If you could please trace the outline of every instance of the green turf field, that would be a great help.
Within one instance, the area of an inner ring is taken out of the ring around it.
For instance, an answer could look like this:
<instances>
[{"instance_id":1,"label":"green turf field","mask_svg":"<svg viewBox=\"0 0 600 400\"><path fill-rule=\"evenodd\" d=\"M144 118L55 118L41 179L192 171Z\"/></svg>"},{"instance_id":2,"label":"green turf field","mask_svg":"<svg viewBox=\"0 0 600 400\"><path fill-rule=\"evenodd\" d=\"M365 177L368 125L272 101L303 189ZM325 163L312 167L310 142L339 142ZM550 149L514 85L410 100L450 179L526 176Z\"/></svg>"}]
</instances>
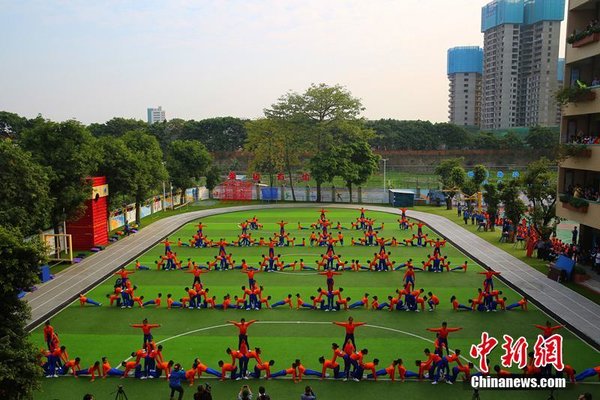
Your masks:
<instances>
[{"instance_id":1,"label":"green turf field","mask_svg":"<svg viewBox=\"0 0 600 400\"><path fill-rule=\"evenodd\" d=\"M549 318L531 304L528 312L453 312L448 298L455 294L462 303L475 296L483 278L474 261L469 261L469 272L435 273L417 272L416 287L434 292L442 302L435 312L396 312L364 310L329 312L281 308L258 311L232 310L223 311L155 308L127 309L71 305L51 320L72 359L79 355L85 368L105 355L115 367L141 346L142 338L140 330L131 328L128 324L140 322L144 317L163 326L153 332L155 340L163 344L165 357L190 368L195 356L216 370L218 360L230 360L224 349L237 346L237 329L225 324L230 319L251 318L261 320L249 329L249 345L262 347L264 360L275 359L274 371L287 368L298 357L307 368L319 369L318 356L331 357L331 342L343 342L344 329L329 323L334 320L346 320L349 315L370 325L357 329L357 346L369 349L368 361L379 357L383 369L395 358L402 357L408 369L414 370L414 360L423 358L423 348L432 346L434 335L424 329L437 326L443 321L465 329L450 335L450 348L460 348L466 357L471 344L478 343L483 329L500 340L502 335L525 336L532 347L538 331L532 324L542 324ZM349 398L424 398L438 395L453 398L472 398L462 385L432 387L429 382L415 383L365 382L361 383L306 380L307 384L313 385L320 399ZM109 379L103 382L90 383L87 378L44 379L37 399L77 399L87 392L96 393L99 398L115 398L110 394L118 384L124 383L130 399L168 398L167 385L163 380L148 381ZM252 237L270 236L280 228L274 223L282 219L290 222L286 229L299 240L310 235L310 230L297 231L297 221L307 227L319 217L316 209L296 209L224 214L203 219L205 235L214 240L221 238L234 239L240 231L238 223L255 215L265 227ZM336 286L343 287L345 295L357 301L365 291L384 300L401 286L403 272L346 272L336 278ZM275 302L287 295L300 293L306 301L321 286L325 287L325 278L314 272L298 272L291 273L259 273L255 278ZM136 294L151 299L159 292L178 298L185 294L183 288L192 284L192 275L179 271L158 271L154 269L135 273L131 278L138 287ZM214 271L202 276L203 284L220 300L225 294L242 295L241 286L247 284L247 277L238 271ZM579 370L598 365L599 353L563 329L565 362ZM344 231L347 246L335 248L344 260L370 258L377 248L349 246L350 238L359 236L358 231ZM314 261L325 249L306 247L284 247L276 250L287 263L302 258L307 262ZM259 381L280 399L298 399L302 387L289 381L268 382ZM389 247L392 259L400 263L411 257L418 266L433 248ZM384 237L404 238L413 232L399 231L395 215L369 212L367 216L385 223ZM201 264L215 256L218 248L200 249L182 247L175 249L180 259L191 258ZM243 258L255 265L267 248L248 248L228 247L238 262ZM211 380L217 398L234 398L242 382L219 382ZM331 209L328 216L335 224L338 220L346 227L358 216L358 211ZM106 294L112 291L113 278L89 292L88 297L104 303ZM456 266L469 259L449 244L441 250ZM142 264L152 266L164 248L158 245L139 258ZM187 241L195 232L196 223L186 225L170 238ZM575 398L579 391L599 392L591 385L580 385L557 398ZM496 288L503 290L509 305L521 297L496 279ZM510 391L513 398L547 398L547 393ZM482 391L482 399L505 398L506 392ZM41 328L32 333L33 342L43 347ZM492 366L500 362L499 346L491 355ZM254 391L260 383L250 381ZM192 398L189 390L185 398Z\"/></svg>"}]
</instances>

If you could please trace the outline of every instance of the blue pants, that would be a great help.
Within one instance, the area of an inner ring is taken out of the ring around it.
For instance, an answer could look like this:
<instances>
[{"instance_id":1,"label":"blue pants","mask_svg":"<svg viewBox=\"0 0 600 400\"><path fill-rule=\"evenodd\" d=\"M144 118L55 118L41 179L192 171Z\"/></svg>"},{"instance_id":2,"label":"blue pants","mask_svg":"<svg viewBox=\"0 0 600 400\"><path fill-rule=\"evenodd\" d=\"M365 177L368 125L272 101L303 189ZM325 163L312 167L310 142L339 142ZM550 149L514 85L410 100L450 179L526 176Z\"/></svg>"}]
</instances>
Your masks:
<instances>
[{"instance_id":1,"label":"blue pants","mask_svg":"<svg viewBox=\"0 0 600 400\"><path fill-rule=\"evenodd\" d=\"M123 376L124 372L124 371L115 368L111 368L107 373L108 376Z\"/></svg>"},{"instance_id":2,"label":"blue pants","mask_svg":"<svg viewBox=\"0 0 600 400\"><path fill-rule=\"evenodd\" d=\"M513 304L506 306L506 310L510 310L521 306L520 305L519 303L513 303Z\"/></svg>"},{"instance_id":3,"label":"blue pants","mask_svg":"<svg viewBox=\"0 0 600 400\"><path fill-rule=\"evenodd\" d=\"M576 381L580 381L590 377L592 377L597 374L598 374L593 368L589 368L576 375L575 379Z\"/></svg>"},{"instance_id":4,"label":"blue pants","mask_svg":"<svg viewBox=\"0 0 600 400\"><path fill-rule=\"evenodd\" d=\"M458 310L463 310L472 311L472 308L462 304L459 304L458 306Z\"/></svg>"},{"instance_id":5,"label":"blue pants","mask_svg":"<svg viewBox=\"0 0 600 400\"><path fill-rule=\"evenodd\" d=\"M150 305L154 305L156 304L154 300L150 300L143 303L144 308L145 307Z\"/></svg>"},{"instance_id":6,"label":"blue pants","mask_svg":"<svg viewBox=\"0 0 600 400\"><path fill-rule=\"evenodd\" d=\"M315 371L316 370L306 369L304 373L304 375L309 376L316 376L320 377L322 376L321 372Z\"/></svg>"},{"instance_id":7,"label":"blue pants","mask_svg":"<svg viewBox=\"0 0 600 400\"><path fill-rule=\"evenodd\" d=\"M172 308L179 308L183 306L184 305L180 302L173 302L171 305Z\"/></svg>"},{"instance_id":8,"label":"blue pants","mask_svg":"<svg viewBox=\"0 0 600 400\"><path fill-rule=\"evenodd\" d=\"M382 303L376 308L379 310L381 310L386 307L389 307L389 304L385 302L383 303Z\"/></svg>"},{"instance_id":9,"label":"blue pants","mask_svg":"<svg viewBox=\"0 0 600 400\"><path fill-rule=\"evenodd\" d=\"M287 304L283 301L278 301L280 302L277 302L271 305L271 308L273 308L284 305L285 304Z\"/></svg>"},{"instance_id":10,"label":"blue pants","mask_svg":"<svg viewBox=\"0 0 600 400\"><path fill-rule=\"evenodd\" d=\"M307 303L303 303L302 305L301 303L301 307L305 308L309 308L312 309L313 307L312 305Z\"/></svg>"},{"instance_id":11,"label":"blue pants","mask_svg":"<svg viewBox=\"0 0 600 400\"><path fill-rule=\"evenodd\" d=\"M350 379L350 368L352 365L354 371L356 372L359 368L358 362L350 357L351 356L346 355L344 358L345 363L343 364L345 365L344 372L346 379Z\"/></svg>"},{"instance_id":12,"label":"blue pants","mask_svg":"<svg viewBox=\"0 0 600 400\"><path fill-rule=\"evenodd\" d=\"M87 298L86 301L86 303L91 304L95 306L101 306L101 304L91 299Z\"/></svg>"},{"instance_id":13,"label":"blue pants","mask_svg":"<svg viewBox=\"0 0 600 400\"><path fill-rule=\"evenodd\" d=\"M149 270L149 267L141 265L141 266L138 267L139 270Z\"/></svg>"},{"instance_id":14,"label":"blue pants","mask_svg":"<svg viewBox=\"0 0 600 400\"><path fill-rule=\"evenodd\" d=\"M239 361L240 376L242 377L246 375L247 371L248 363L249 360L248 357L243 356L245 357L240 358Z\"/></svg>"},{"instance_id":15,"label":"blue pants","mask_svg":"<svg viewBox=\"0 0 600 400\"><path fill-rule=\"evenodd\" d=\"M363 306L363 302L362 301L358 301L354 303L349 306L350 310L351 309L357 308Z\"/></svg>"},{"instance_id":16,"label":"blue pants","mask_svg":"<svg viewBox=\"0 0 600 400\"><path fill-rule=\"evenodd\" d=\"M327 297L327 307L330 311L331 310L334 308L334 296L330 294L328 294Z\"/></svg>"},{"instance_id":17,"label":"blue pants","mask_svg":"<svg viewBox=\"0 0 600 400\"><path fill-rule=\"evenodd\" d=\"M219 378L221 378L221 373L217 371L216 370L211 368L207 368L206 373L210 374Z\"/></svg>"},{"instance_id":18,"label":"blue pants","mask_svg":"<svg viewBox=\"0 0 600 400\"><path fill-rule=\"evenodd\" d=\"M444 370L445 376L449 376L449 368L448 363L446 357L442 357L442 361L441 359L436 365L436 370L434 376L434 381L439 381L441 374L442 370L443 372Z\"/></svg>"},{"instance_id":19,"label":"blue pants","mask_svg":"<svg viewBox=\"0 0 600 400\"><path fill-rule=\"evenodd\" d=\"M284 376L287 374L285 370L281 370L271 374L271 378L274 378Z\"/></svg>"},{"instance_id":20,"label":"blue pants","mask_svg":"<svg viewBox=\"0 0 600 400\"><path fill-rule=\"evenodd\" d=\"M406 298L406 304L408 309L413 311L417 309L417 306L415 297L411 295L407 295Z\"/></svg>"}]
</instances>

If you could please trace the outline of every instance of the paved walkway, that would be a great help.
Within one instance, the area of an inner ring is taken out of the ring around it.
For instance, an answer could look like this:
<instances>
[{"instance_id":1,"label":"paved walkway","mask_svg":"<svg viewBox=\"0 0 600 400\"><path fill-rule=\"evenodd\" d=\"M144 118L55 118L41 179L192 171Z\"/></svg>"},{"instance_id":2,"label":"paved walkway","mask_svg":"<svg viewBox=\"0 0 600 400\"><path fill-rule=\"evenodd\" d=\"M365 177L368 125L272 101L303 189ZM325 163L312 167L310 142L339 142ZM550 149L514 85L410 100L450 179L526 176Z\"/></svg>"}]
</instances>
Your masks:
<instances>
[{"instance_id":1,"label":"paved walkway","mask_svg":"<svg viewBox=\"0 0 600 400\"><path fill-rule=\"evenodd\" d=\"M600 306L566 287L549 279L543 274L519 260L444 217L416 211L408 210L408 216L424 222L483 266L502 273L501 279L520 293L525 294L533 302L565 324L596 349L600 351ZM197 211L178 215L160 220L151 224L132 236L124 238L109 246L104 250L59 274L52 281L39 286L38 290L24 296L31 306L32 314L27 328L33 329L46 319L77 298L79 293L87 291L107 278L119 268L137 258L150 247L156 244L188 222L200 218L230 212L278 208L357 208L362 205L335 204L302 204L250 205ZM400 214L398 209L383 206L363 205L368 210Z\"/></svg>"}]
</instances>

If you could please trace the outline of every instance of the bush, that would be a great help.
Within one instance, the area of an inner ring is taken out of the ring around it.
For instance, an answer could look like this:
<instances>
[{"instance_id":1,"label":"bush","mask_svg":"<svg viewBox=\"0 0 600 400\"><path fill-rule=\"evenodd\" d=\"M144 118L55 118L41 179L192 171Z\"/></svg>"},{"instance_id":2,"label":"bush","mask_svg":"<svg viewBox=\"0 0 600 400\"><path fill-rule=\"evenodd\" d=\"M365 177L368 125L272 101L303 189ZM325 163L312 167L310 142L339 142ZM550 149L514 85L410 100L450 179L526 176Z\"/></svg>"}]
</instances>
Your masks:
<instances>
[{"instance_id":1,"label":"bush","mask_svg":"<svg viewBox=\"0 0 600 400\"><path fill-rule=\"evenodd\" d=\"M572 102L580 102L584 101L593 100L595 93L588 87L580 85L570 87L565 87L561 89L555 93L555 99L559 105L565 105Z\"/></svg>"},{"instance_id":2,"label":"bush","mask_svg":"<svg viewBox=\"0 0 600 400\"><path fill-rule=\"evenodd\" d=\"M569 35L567 39L567 43L572 44L581 40L588 36L592 35L595 33L599 33L600 31L600 25L595 25L597 26L590 27L580 32L574 32L570 35Z\"/></svg>"}]
</instances>

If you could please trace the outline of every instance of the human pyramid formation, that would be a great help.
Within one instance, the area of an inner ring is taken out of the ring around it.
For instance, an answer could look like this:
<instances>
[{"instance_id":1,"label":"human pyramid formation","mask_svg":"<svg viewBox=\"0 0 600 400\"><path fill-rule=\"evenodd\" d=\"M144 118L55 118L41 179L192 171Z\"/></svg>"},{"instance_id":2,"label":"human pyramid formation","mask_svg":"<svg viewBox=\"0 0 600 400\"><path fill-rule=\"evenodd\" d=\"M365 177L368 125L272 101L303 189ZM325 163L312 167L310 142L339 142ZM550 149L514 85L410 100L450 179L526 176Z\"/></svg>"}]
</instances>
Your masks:
<instances>
[{"instance_id":1,"label":"human pyramid formation","mask_svg":"<svg viewBox=\"0 0 600 400\"><path fill-rule=\"evenodd\" d=\"M293 240L285 230L286 221L278 221L279 231L266 243L261 236L258 245L268 247L268 255L262 255L263 261L256 267L250 266L243 258L240 265L235 265L232 254L225 251L226 246L244 246L246 239L251 246L255 241L249 237L249 231L261 229L263 225L254 217L239 224L242 230L237 242L229 243L223 239L213 243L204 233L205 225L200 222L191 243L195 246L201 240L201 247L218 247L218 254L205 265L198 265L189 258L185 267L177 258L167 237L164 241L164 255L156 262L158 270L179 270L193 275L192 285L183 288L184 293L181 297L168 293L166 297L166 309L180 308L185 309L217 309L221 310L236 309L257 310L286 306L290 308L334 311L361 308L377 310L424 312L426 303L429 311L434 311L441 301L433 292L415 288L416 272L467 272L468 261L457 267L451 267L447 256L441 254L446 244L445 240L427 238L423 231L424 223L411 223L406 216L406 209L402 209L402 218L398 220L400 229L413 229L416 225L417 231L412 240L404 240L404 246L432 246L434 251L421 262L421 267L414 266L412 258L398 265L390 259L391 253L385 247L402 245L395 238L387 239L379 235L379 230L374 230L374 220L366 217L364 209L360 209L360 216L352 223L353 229L364 231L359 245L379 247L368 266L362 266L358 260L342 261L341 255L336 254L336 248L344 245L343 236L340 230L334 238L329 229L333 224L326 216L327 210L321 209L319 218L310 228L320 230L318 237L312 231L309 246L319 246L327 248L320 259L315 261L315 266L307 266L303 259L285 264L279 254L275 255L275 247L292 245ZM318 288L307 303L298 292L271 304L272 297L264 294L264 287L256 282L255 275L262 272L284 271L287 267L295 270L297 265L300 270L309 270L325 276L327 289ZM343 287L334 287L334 277L345 271L397 271L406 269L402 279L403 287L381 299L366 292L357 302L343 295ZM500 274L493 271L479 272L486 276L482 289L478 289L477 297L468 300L469 306L460 303L454 295L449 301L455 311L467 310L482 311L512 310L519 307L527 311L527 299L523 298L514 304L506 305L506 297L500 297L502 291L494 290L493 277ZM118 278L115 283L113 292L106 295L110 305L123 308L156 306L162 307L162 292L151 300L136 295L137 288L130 279L130 274L149 269L137 260L135 272L123 268L115 273ZM216 270L237 270L247 275L248 285L241 286L241 294L232 296L228 293L218 303L217 296L209 296L209 290L202 282L201 275ZM101 306L99 302L80 294L80 305ZM184 244L178 239L178 246ZM338 221L336 228L342 227Z\"/></svg>"},{"instance_id":2,"label":"human pyramid formation","mask_svg":"<svg viewBox=\"0 0 600 400\"><path fill-rule=\"evenodd\" d=\"M56 377L69 374L75 377L90 376L92 382L98 377L105 379L110 376L150 379L159 378L164 374L171 386L180 386L181 381L187 381L190 386L205 373L220 379L260 379L264 371L265 380L289 376L296 383L302 381L303 376L359 381L366 378L377 381L378 377L385 376L392 382L414 378L420 381L426 379L435 384L442 381L452 385L462 373L463 380L468 381L471 376L490 375L476 370L473 363L462 360L460 348L450 354L448 340L449 334L463 329L459 327L448 327L446 321L439 327L426 330L435 333L432 352L428 347L423 350L424 358L414 361L416 372L408 370L401 357L393 359L387 367L381 368L379 359L365 360L370 351L366 348L357 351L354 331L365 322L355 322L350 316L346 322L332 322L345 329L344 345L342 349L336 342L331 345L332 356L327 359L324 355L318 358L319 369L307 369L300 359L296 359L289 367L273 372L274 360L264 361L262 349L256 347L251 351L248 342L248 328L258 320L226 321L238 328L238 350L228 348L224 351L232 361L218 360L218 369L209 367L196 357L191 364L191 368L185 369L173 360L165 361L162 345L155 342L152 335L152 329L161 328L161 324L150 324L146 318L139 324L132 324L131 327L141 329L143 333L143 344L141 348L131 353L129 358L120 364L123 370L111 366L107 357L103 357L87 368L81 368L81 358L70 359L65 346L61 346L58 337L49 321L45 322L44 332L49 351L42 350L39 356L46 356L47 362L39 362L47 377ZM569 365L565 365L563 371L556 376L566 376L570 382L580 381L600 374L600 366L589 368L579 374ZM532 352L523 371L525 375L537 376L552 371L545 371L535 366ZM562 326L551 326L548 321L545 326L536 325L546 338ZM495 364L494 371L498 377L508 377L514 374ZM254 368L250 371L249 363L252 358L255 362ZM343 372L340 364L343 360Z\"/></svg>"}]
</instances>

